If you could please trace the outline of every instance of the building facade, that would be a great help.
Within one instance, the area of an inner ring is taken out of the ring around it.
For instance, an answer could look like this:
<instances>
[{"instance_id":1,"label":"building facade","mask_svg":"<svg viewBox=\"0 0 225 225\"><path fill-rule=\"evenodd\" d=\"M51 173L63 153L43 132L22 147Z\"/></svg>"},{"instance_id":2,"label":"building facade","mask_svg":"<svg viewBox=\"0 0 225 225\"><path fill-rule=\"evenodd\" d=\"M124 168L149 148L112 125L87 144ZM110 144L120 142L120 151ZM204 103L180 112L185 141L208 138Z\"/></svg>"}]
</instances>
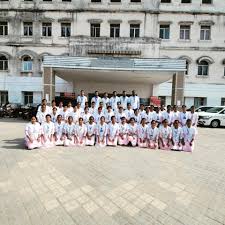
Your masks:
<instances>
[{"instance_id":1,"label":"building facade","mask_svg":"<svg viewBox=\"0 0 225 225\"><path fill-rule=\"evenodd\" d=\"M32 0L1 0L0 6L0 105L7 101L18 103L39 103L42 97L43 85L43 69L42 62L45 55L62 56L130 58L157 58L180 59L186 60L185 91L184 89L185 102L188 106L195 105L225 105L225 12L224 1L218 0ZM139 95L143 98L158 96L167 104L171 104L171 96L172 80L160 84L154 83L141 85L134 82L130 83L127 76L128 83L117 87L98 81L100 92L127 89L129 93L133 89L137 89ZM74 79L66 81L58 76L56 80L56 96L65 93L79 93L81 86L85 89L87 94L93 93L95 87L85 81L83 85L78 85Z\"/></svg>"}]
</instances>

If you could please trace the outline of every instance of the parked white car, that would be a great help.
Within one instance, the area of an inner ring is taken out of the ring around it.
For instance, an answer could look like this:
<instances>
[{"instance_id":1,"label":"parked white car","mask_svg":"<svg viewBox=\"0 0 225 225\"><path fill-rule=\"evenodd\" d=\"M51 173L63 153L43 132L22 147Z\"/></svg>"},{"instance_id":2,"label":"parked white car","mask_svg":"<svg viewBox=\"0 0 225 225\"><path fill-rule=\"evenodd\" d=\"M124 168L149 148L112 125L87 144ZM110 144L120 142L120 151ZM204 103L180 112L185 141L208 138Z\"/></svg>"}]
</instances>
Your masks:
<instances>
[{"instance_id":1,"label":"parked white car","mask_svg":"<svg viewBox=\"0 0 225 225\"><path fill-rule=\"evenodd\" d=\"M206 126L210 126L214 128L217 128L221 126L225 126L225 106L217 106L219 107L214 107L210 109L205 112L199 112L198 114L199 116L198 125Z\"/></svg>"}]
</instances>

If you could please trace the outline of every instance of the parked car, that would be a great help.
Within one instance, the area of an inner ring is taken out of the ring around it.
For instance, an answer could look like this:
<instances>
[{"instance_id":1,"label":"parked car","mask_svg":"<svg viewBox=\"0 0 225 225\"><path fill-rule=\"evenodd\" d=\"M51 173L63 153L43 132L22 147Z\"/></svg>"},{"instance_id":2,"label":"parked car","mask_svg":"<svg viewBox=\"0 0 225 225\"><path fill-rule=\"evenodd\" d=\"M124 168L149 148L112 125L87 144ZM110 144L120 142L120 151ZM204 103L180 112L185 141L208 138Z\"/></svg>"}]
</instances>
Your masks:
<instances>
[{"instance_id":1,"label":"parked car","mask_svg":"<svg viewBox=\"0 0 225 225\"><path fill-rule=\"evenodd\" d=\"M194 111L199 112L205 112L210 109L214 107L212 106L201 106L195 109L197 110Z\"/></svg>"},{"instance_id":2,"label":"parked car","mask_svg":"<svg viewBox=\"0 0 225 225\"><path fill-rule=\"evenodd\" d=\"M217 128L221 126L225 126L225 106L217 106L219 107L214 107L210 109L209 109L205 112L199 112L199 116L198 125L206 126L210 126L214 128Z\"/></svg>"}]
</instances>

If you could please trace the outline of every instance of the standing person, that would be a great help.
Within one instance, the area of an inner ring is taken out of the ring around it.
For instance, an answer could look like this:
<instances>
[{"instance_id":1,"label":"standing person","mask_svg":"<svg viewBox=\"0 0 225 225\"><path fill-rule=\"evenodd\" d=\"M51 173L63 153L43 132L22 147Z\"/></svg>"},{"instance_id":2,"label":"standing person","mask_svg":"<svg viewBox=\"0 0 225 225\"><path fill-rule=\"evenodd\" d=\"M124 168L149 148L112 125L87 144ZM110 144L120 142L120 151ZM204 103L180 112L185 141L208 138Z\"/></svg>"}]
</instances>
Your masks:
<instances>
[{"instance_id":1,"label":"standing person","mask_svg":"<svg viewBox=\"0 0 225 225\"><path fill-rule=\"evenodd\" d=\"M142 118L146 118L146 114L145 105L144 104L140 104L140 108L139 111L141 118L142 120Z\"/></svg>"},{"instance_id":2,"label":"standing person","mask_svg":"<svg viewBox=\"0 0 225 225\"><path fill-rule=\"evenodd\" d=\"M77 98L77 103L80 103L81 108L85 109L83 108L85 108L85 103L88 102L87 97L86 98L85 93L83 89L82 91L81 89L80 94Z\"/></svg>"},{"instance_id":3,"label":"standing person","mask_svg":"<svg viewBox=\"0 0 225 225\"><path fill-rule=\"evenodd\" d=\"M135 122L135 123L140 124L141 120L141 116L139 112L139 109L135 109L134 112L134 114L132 118L134 118Z\"/></svg>"},{"instance_id":4,"label":"standing person","mask_svg":"<svg viewBox=\"0 0 225 225\"><path fill-rule=\"evenodd\" d=\"M162 121L162 125L159 130L159 143L160 149L165 150L169 150L171 149L171 145L172 131L171 127L168 126L168 121L169 120L165 119Z\"/></svg>"},{"instance_id":5,"label":"standing person","mask_svg":"<svg viewBox=\"0 0 225 225\"><path fill-rule=\"evenodd\" d=\"M102 107L98 107L98 109L97 113L94 114L94 120L96 124L98 124L100 120L101 117L104 116L103 112L102 111Z\"/></svg>"},{"instance_id":6,"label":"standing person","mask_svg":"<svg viewBox=\"0 0 225 225\"><path fill-rule=\"evenodd\" d=\"M155 110L155 119L154 119L157 123L157 127L160 127L161 125L161 113L159 107L156 107Z\"/></svg>"},{"instance_id":7,"label":"standing person","mask_svg":"<svg viewBox=\"0 0 225 225\"><path fill-rule=\"evenodd\" d=\"M135 119L132 117L130 120L130 122L128 126L128 144L130 143L134 148L137 144L138 137L137 134L138 134L137 129L138 125L135 123Z\"/></svg>"},{"instance_id":8,"label":"standing person","mask_svg":"<svg viewBox=\"0 0 225 225\"><path fill-rule=\"evenodd\" d=\"M121 118L121 123L119 125L119 129L118 144L121 145L126 146L128 143L128 124L126 122L126 118L124 117Z\"/></svg>"},{"instance_id":9,"label":"standing person","mask_svg":"<svg viewBox=\"0 0 225 225\"><path fill-rule=\"evenodd\" d=\"M46 110L47 114L50 114L51 112L51 107L47 105L47 100L46 99L42 99L41 105L38 106L38 111L37 109L38 112L42 111L42 105L46 105Z\"/></svg>"},{"instance_id":10,"label":"standing person","mask_svg":"<svg viewBox=\"0 0 225 225\"><path fill-rule=\"evenodd\" d=\"M125 110L126 118L128 121L133 117L134 117L134 111L131 107L131 105L132 104L128 103L127 108L127 110Z\"/></svg>"},{"instance_id":11,"label":"standing person","mask_svg":"<svg viewBox=\"0 0 225 225\"><path fill-rule=\"evenodd\" d=\"M39 123L38 124L37 119L34 115L33 117L32 115L31 120L26 126L25 131L25 146L29 149L27 150L32 150L32 149L41 147L41 127Z\"/></svg>"},{"instance_id":12,"label":"standing person","mask_svg":"<svg viewBox=\"0 0 225 225\"><path fill-rule=\"evenodd\" d=\"M50 109L52 114L54 107L55 109L56 107L58 112L58 106L57 108L56 102L55 100L52 100L51 106Z\"/></svg>"},{"instance_id":13,"label":"standing person","mask_svg":"<svg viewBox=\"0 0 225 225\"><path fill-rule=\"evenodd\" d=\"M145 112L146 110L146 112L144 116L146 118L146 122L147 124L151 124L151 122L153 119L153 117L151 116L153 116L151 112L150 113L150 108L148 107L147 106Z\"/></svg>"},{"instance_id":14,"label":"standing person","mask_svg":"<svg viewBox=\"0 0 225 225\"><path fill-rule=\"evenodd\" d=\"M124 111L122 105L121 107L120 105L119 110L116 114L115 117L116 115L116 121L117 123L121 123L121 119L124 117L126 120L126 115Z\"/></svg>"},{"instance_id":15,"label":"standing person","mask_svg":"<svg viewBox=\"0 0 225 225\"><path fill-rule=\"evenodd\" d=\"M116 112L118 105L119 101L120 103L120 99L117 95L117 92L115 91L113 91L113 95L110 99L110 104L114 112L115 110Z\"/></svg>"},{"instance_id":16,"label":"standing person","mask_svg":"<svg viewBox=\"0 0 225 225\"><path fill-rule=\"evenodd\" d=\"M171 149L174 150L178 150L178 151L182 150L182 140L183 136L182 129L179 125L179 120L175 120L173 123L173 125L171 129L172 129L172 144Z\"/></svg>"},{"instance_id":17,"label":"standing person","mask_svg":"<svg viewBox=\"0 0 225 225\"><path fill-rule=\"evenodd\" d=\"M62 120L65 122L67 122L69 114L70 114L68 110L66 109L69 108L65 105L64 107L61 115L62 115Z\"/></svg>"},{"instance_id":18,"label":"standing person","mask_svg":"<svg viewBox=\"0 0 225 225\"><path fill-rule=\"evenodd\" d=\"M51 120L54 124L56 122L58 114L57 112L57 108L55 106L52 110L51 116Z\"/></svg>"},{"instance_id":19,"label":"standing person","mask_svg":"<svg viewBox=\"0 0 225 225\"><path fill-rule=\"evenodd\" d=\"M75 127L75 132L77 139L77 144L80 148L81 147L85 146L86 142L87 127L86 126L83 122L83 118L80 117L78 123Z\"/></svg>"},{"instance_id":20,"label":"standing person","mask_svg":"<svg viewBox=\"0 0 225 225\"><path fill-rule=\"evenodd\" d=\"M51 122L51 116L52 115L48 114L46 116L46 122L42 123L41 128L42 126L42 143L43 147L47 148L55 146L54 145L54 139L55 127L53 122Z\"/></svg>"},{"instance_id":21,"label":"standing person","mask_svg":"<svg viewBox=\"0 0 225 225\"><path fill-rule=\"evenodd\" d=\"M108 98L108 94L109 93L105 92L103 97L102 100L103 106L105 110L110 103L110 99Z\"/></svg>"},{"instance_id":22,"label":"standing person","mask_svg":"<svg viewBox=\"0 0 225 225\"><path fill-rule=\"evenodd\" d=\"M55 125L55 134L54 132L55 144L57 146L59 146L64 144L64 134L63 136L64 122L62 120L62 116L60 114L57 116L57 120L54 125Z\"/></svg>"},{"instance_id":23,"label":"standing person","mask_svg":"<svg viewBox=\"0 0 225 225\"><path fill-rule=\"evenodd\" d=\"M83 116L84 112L84 108L82 108L80 103L77 103L77 111L79 118Z\"/></svg>"},{"instance_id":24,"label":"standing person","mask_svg":"<svg viewBox=\"0 0 225 225\"><path fill-rule=\"evenodd\" d=\"M138 135L138 146L141 148L147 148L147 130L146 119L144 118L142 118L141 123L138 127L137 129Z\"/></svg>"},{"instance_id":25,"label":"standing person","mask_svg":"<svg viewBox=\"0 0 225 225\"><path fill-rule=\"evenodd\" d=\"M129 99L130 105L131 103L131 108L135 110L136 109L140 107L140 99L137 95L134 89L132 92L132 94Z\"/></svg>"},{"instance_id":26,"label":"standing person","mask_svg":"<svg viewBox=\"0 0 225 225\"><path fill-rule=\"evenodd\" d=\"M93 100L93 102L91 102L91 107L89 109L89 113L93 116L96 112L97 111L96 108L96 104Z\"/></svg>"},{"instance_id":27,"label":"standing person","mask_svg":"<svg viewBox=\"0 0 225 225\"><path fill-rule=\"evenodd\" d=\"M94 122L94 117L92 116L90 116L89 121L86 125L87 129L86 138L86 145L89 146L94 146L95 142L96 126L96 124Z\"/></svg>"},{"instance_id":28,"label":"standing person","mask_svg":"<svg viewBox=\"0 0 225 225\"><path fill-rule=\"evenodd\" d=\"M74 106L73 111L74 112L69 113L68 117L69 116L72 116L73 120L73 123L76 124L77 124L79 118L79 114L78 111L77 106Z\"/></svg>"},{"instance_id":29,"label":"standing person","mask_svg":"<svg viewBox=\"0 0 225 225\"><path fill-rule=\"evenodd\" d=\"M64 146L75 146L77 143L77 137L75 135L75 124L73 122L73 117L71 116L68 117L68 121L64 126L63 130L64 140Z\"/></svg>"},{"instance_id":30,"label":"standing person","mask_svg":"<svg viewBox=\"0 0 225 225\"><path fill-rule=\"evenodd\" d=\"M105 147L106 145L106 138L108 131L108 126L105 122L105 118L103 115L100 119L100 123L96 125L96 146L101 147Z\"/></svg>"},{"instance_id":31,"label":"standing person","mask_svg":"<svg viewBox=\"0 0 225 225\"><path fill-rule=\"evenodd\" d=\"M172 122L172 118L173 114L171 110L171 105L167 105L167 110L162 112L161 119L162 121L166 119L168 121L168 125L171 126Z\"/></svg>"},{"instance_id":32,"label":"standing person","mask_svg":"<svg viewBox=\"0 0 225 225\"><path fill-rule=\"evenodd\" d=\"M95 102L95 110L97 110L101 101L101 98L99 96L99 92L97 91L95 91L95 95L91 100L91 102Z\"/></svg>"},{"instance_id":33,"label":"standing person","mask_svg":"<svg viewBox=\"0 0 225 225\"><path fill-rule=\"evenodd\" d=\"M172 122L171 120L172 124L173 124L175 120L178 120L179 122L180 115L180 111L179 113L178 108L175 104L173 107L172 118Z\"/></svg>"},{"instance_id":34,"label":"standing person","mask_svg":"<svg viewBox=\"0 0 225 225\"><path fill-rule=\"evenodd\" d=\"M120 96L120 101L121 105L125 111L127 109L127 105L129 101L129 97L127 97L126 92L127 91L123 91L121 98Z\"/></svg>"},{"instance_id":35,"label":"standing person","mask_svg":"<svg viewBox=\"0 0 225 225\"><path fill-rule=\"evenodd\" d=\"M46 105L44 104L42 105L41 106L41 111L38 111L36 116L37 120L40 124L44 123L46 120L46 116L48 113L46 107Z\"/></svg>"},{"instance_id":36,"label":"standing person","mask_svg":"<svg viewBox=\"0 0 225 225\"><path fill-rule=\"evenodd\" d=\"M60 100L59 104L57 112L58 110L58 114L62 115L63 110L64 106L63 108L63 102L61 101Z\"/></svg>"},{"instance_id":37,"label":"standing person","mask_svg":"<svg viewBox=\"0 0 225 225\"><path fill-rule=\"evenodd\" d=\"M186 125L182 128L183 130L183 137L182 141L183 147L183 151L189 152L193 152L194 148L194 143L196 135L196 131L195 127L192 126L192 122L191 119L187 119Z\"/></svg>"},{"instance_id":38,"label":"standing person","mask_svg":"<svg viewBox=\"0 0 225 225\"><path fill-rule=\"evenodd\" d=\"M67 111L70 113L72 113L74 109L71 102L68 103Z\"/></svg>"},{"instance_id":39,"label":"standing person","mask_svg":"<svg viewBox=\"0 0 225 225\"><path fill-rule=\"evenodd\" d=\"M107 112L105 114L106 123L109 124L107 123L111 122L111 117L115 115L115 113L113 111L111 106L109 106L111 105L107 106Z\"/></svg>"},{"instance_id":40,"label":"standing person","mask_svg":"<svg viewBox=\"0 0 225 225\"><path fill-rule=\"evenodd\" d=\"M197 130L198 118L198 113L195 112L195 106L191 106L191 110L188 114L187 117L189 120L190 118L192 122L192 126L196 128Z\"/></svg>"},{"instance_id":41,"label":"standing person","mask_svg":"<svg viewBox=\"0 0 225 225\"><path fill-rule=\"evenodd\" d=\"M111 121L111 123L109 123L108 128L107 141L107 145L110 146L117 146L119 131L119 126L117 122L116 124L116 120L115 116L112 116Z\"/></svg>"},{"instance_id":42,"label":"standing person","mask_svg":"<svg viewBox=\"0 0 225 225\"><path fill-rule=\"evenodd\" d=\"M183 105L182 108L182 110L179 115L179 121L182 127L186 125L186 122L188 118L188 114L186 110L186 105Z\"/></svg>"},{"instance_id":43,"label":"standing person","mask_svg":"<svg viewBox=\"0 0 225 225\"><path fill-rule=\"evenodd\" d=\"M147 132L148 147L151 149L157 149L158 147L159 131L158 127L157 129L157 124L155 120L152 120L150 124L148 125Z\"/></svg>"},{"instance_id":44,"label":"standing person","mask_svg":"<svg viewBox=\"0 0 225 225\"><path fill-rule=\"evenodd\" d=\"M86 125L89 121L89 117L90 119L91 115L89 112L89 108L87 107L84 108L84 113L82 117L84 121L84 122Z\"/></svg>"}]
</instances>

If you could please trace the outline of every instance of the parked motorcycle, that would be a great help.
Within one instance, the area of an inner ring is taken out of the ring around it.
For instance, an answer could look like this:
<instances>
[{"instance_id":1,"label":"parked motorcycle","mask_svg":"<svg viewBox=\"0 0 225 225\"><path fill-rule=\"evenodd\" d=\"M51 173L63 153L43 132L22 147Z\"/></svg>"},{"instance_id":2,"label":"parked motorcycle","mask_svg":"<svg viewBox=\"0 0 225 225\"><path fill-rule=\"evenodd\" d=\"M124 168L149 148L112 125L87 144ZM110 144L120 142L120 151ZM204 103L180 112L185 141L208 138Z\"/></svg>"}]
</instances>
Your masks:
<instances>
[{"instance_id":1,"label":"parked motorcycle","mask_svg":"<svg viewBox=\"0 0 225 225\"><path fill-rule=\"evenodd\" d=\"M36 115L37 111L37 104L28 104L26 105L21 107L21 109L20 116L25 120L30 120L30 118L34 115Z\"/></svg>"}]
</instances>

